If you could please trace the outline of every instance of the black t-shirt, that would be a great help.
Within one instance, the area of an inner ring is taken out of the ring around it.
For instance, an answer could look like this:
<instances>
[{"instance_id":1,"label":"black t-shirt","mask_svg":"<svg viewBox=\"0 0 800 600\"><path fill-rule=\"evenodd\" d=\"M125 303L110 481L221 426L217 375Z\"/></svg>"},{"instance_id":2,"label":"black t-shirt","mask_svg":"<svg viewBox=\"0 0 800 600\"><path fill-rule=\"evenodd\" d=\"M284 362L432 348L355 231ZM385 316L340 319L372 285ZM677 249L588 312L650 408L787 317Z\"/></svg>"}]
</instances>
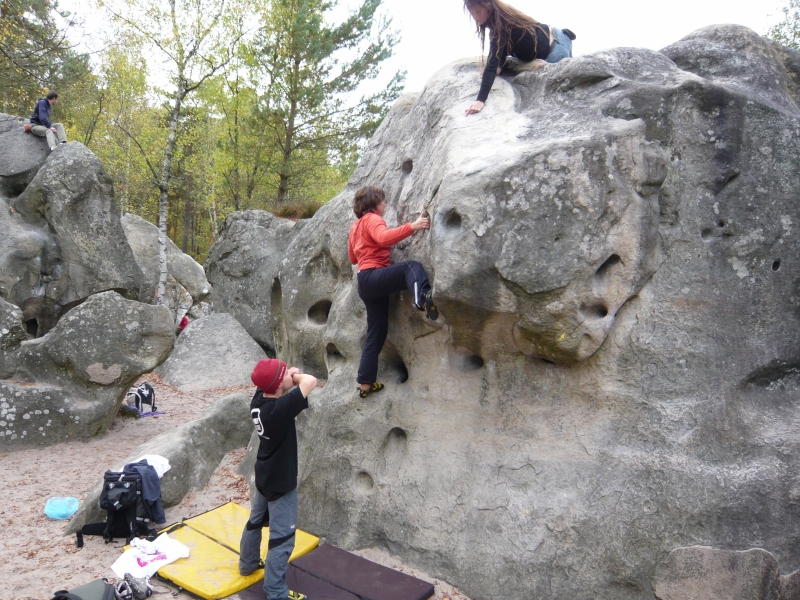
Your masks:
<instances>
[{"instance_id":1,"label":"black t-shirt","mask_svg":"<svg viewBox=\"0 0 800 600\"><path fill-rule=\"evenodd\" d=\"M510 33L511 41L510 52L508 48L508 36L501 35L497 41L492 39L479 93L477 97L478 101L485 102L495 79L497 69L505 64L507 56L511 55L522 61L527 62L537 59L544 59L550 54L550 44L549 39L550 27L540 22L535 29L536 34L535 38L528 30L521 28L513 28Z\"/></svg>"},{"instance_id":2,"label":"black t-shirt","mask_svg":"<svg viewBox=\"0 0 800 600\"><path fill-rule=\"evenodd\" d=\"M260 441L255 468L256 488L266 497L287 493L297 488L298 459L295 417L308 406L308 400L303 395L299 387L295 387L286 394L278 398L264 397L261 390L257 390L251 402L251 416Z\"/></svg>"}]
</instances>

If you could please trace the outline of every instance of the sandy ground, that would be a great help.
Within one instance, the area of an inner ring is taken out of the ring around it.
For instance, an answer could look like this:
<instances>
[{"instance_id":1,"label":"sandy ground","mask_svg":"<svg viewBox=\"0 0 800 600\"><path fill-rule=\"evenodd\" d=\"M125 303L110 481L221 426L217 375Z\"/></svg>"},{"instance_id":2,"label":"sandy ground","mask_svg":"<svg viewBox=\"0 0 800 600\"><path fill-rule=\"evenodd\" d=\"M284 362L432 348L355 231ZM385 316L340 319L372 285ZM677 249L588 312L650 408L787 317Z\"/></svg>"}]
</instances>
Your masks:
<instances>
[{"instance_id":1,"label":"sandy ground","mask_svg":"<svg viewBox=\"0 0 800 600\"><path fill-rule=\"evenodd\" d=\"M82 501L106 470L127 457L136 447L160 433L173 429L185 422L186 414L198 417L217 399L237 391L251 392L251 387L225 388L189 393L167 385L151 374L141 379L152 383L156 391L157 406L167 414L140 419L118 416L105 436L85 442L68 442L45 448L0 454L0 487L2 494L0 505L0 600L50 600L54 591L78 586L100 577L115 581L110 566L122 552L122 543L105 544L100 537L86 537L84 547L79 549L74 545L75 537L62 537L67 521L51 521L43 512L47 498L73 496ZM230 500L249 507L249 495L246 481L235 471L244 454L244 448L228 454L215 472L205 489L190 492L179 505L166 509L167 522L172 523L215 507ZM365 549L357 552L368 559L434 583L436 587L435 600L470 600L449 585L403 564L400 560L379 549ZM178 594L165 583L153 581L157 591L171 593L162 597L191 598L186 594Z\"/></svg>"}]
</instances>

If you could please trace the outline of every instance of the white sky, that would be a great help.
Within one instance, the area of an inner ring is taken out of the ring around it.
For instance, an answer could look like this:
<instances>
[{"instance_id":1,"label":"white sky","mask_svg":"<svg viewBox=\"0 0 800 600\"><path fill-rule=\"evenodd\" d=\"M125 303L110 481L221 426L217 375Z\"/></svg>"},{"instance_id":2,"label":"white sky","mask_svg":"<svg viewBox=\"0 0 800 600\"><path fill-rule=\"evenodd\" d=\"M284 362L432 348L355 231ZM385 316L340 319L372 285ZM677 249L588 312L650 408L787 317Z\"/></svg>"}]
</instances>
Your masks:
<instances>
[{"instance_id":1,"label":"white sky","mask_svg":"<svg viewBox=\"0 0 800 600\"><path fill-rule=\"evenodd\" d=\"M710 24L733 23L747 26L763 36L769 27L783 19L782 0L731 0L676 0L656 2L652 0L572 0L544 3L527 0L511 0L514 6L543 23L571 29L578 36L573 45L573 55L588 54L605 48L625 46L661 49L697 29ZM402 40L395 49L395 56L386 62L385 76L401 67L407 70L406 91L419 91L438 69L454 60L480 54L480 46L472 21L462 8L462 0L384 0L384 12L392 17L394 28L400 31ZM107 25L86 0L60 0L60 6L86 17L88 39L98 39L93 33ZM339 11L358 4L358 0L340 0Z\"/></svg>"}]
</instances>

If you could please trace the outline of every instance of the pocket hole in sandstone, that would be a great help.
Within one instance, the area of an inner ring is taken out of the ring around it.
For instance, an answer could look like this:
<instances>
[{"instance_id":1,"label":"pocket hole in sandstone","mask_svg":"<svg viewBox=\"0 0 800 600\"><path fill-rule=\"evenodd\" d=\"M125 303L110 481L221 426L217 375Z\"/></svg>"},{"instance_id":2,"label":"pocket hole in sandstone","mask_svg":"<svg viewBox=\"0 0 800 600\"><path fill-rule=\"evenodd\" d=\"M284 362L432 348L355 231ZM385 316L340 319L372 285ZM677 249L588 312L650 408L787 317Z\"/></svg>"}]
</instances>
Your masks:
<instances>
[{"instance_id":1,"label":"pocket hole in sandstone","mask_svg":"<svg viewBox=\"0 0 800 600\"><path fill-rule=\"evenodd\" d=\"M409 377L408 370L402 358L392 343L387 340L379 356L379 378L388 381L399 384L405 383Z\"/></svg>"},{"instance_id":2,"label":"pocket hole in sandstone","mask_svg":"<svg viewBox=\"0 0 800 600\"><path fill-rule=\"evenodd\" d=\"M356 477L356 486L359 491L363 493L367 493L371 491L374 487L374 481L370 474L365 471L360 471Z\"/></svg>"},{"instance_id":3,"label":"pocket hole in sandstone","mask_svg":"<svg viewBox=\"0 0 800 600\"><path fill-rule=\"evenodd\" d=\"M772 271L777 272L780 268L781 264L781 260L780 259L776 259L772 264Z\"/></svg>"},{"instance_id":4,"label":"pocket hole in sandstone","mask_svg":"<svg viewBox=\"0 0 800 600\"><path fill-rule=\"evenodd\" d=\"M478 370L484 367L485 363L481 356L476 354L456 353L452 353L450 360L451 365L458 370L464 372L469 372Z\"/></svg>"},{"instance_id":5,"label":"pocket hole in sandstone","mask_svg":"<svg viewBox=\"0 0 800 600\"><path fill-rule=\"evenodd\" d=\"M326 356L329 364L334 365L345 361L345 357L341 353L333 342L329 342L326 347Z\"/></svg>"},{"instance_id":6,"label":"pocket hole in sandstone","mask_svg":"<svg viewBox=\"0 0 800 600\"><path fill-rule=\"evenodd\" d=\"M445 215L444 220L444 225L446 229L451 230L457 231L461 229L462 221L460 214L454 210L452 210Z\"/></svg>"},{"instance_id":7,"label":"pocket hole in sandstone","mask_svg":"<svg viewBox=\"0 0 800 600\"><path fill-rule=\"evenodd\" d=\"M29 319L31 320L25 321L25 325L27 333L32 336L36 337L38 332L38 323L37 319Z\"/></svg>"},{"instance_id":8,"label":"pocket hole in sandstone","mask_svg":"<svg viewBox=\"0 0 800 600\"><path fill-rule=\"evenodd\" d=\"M394 427L388 433L381 447L380 453L386 463L387 470L393 471L399 467L407 451L408 441L406 432L401 427Z\"/></svg>"},{"instance_id":9,"label":"pocket hole in sandstone","mask_svg":"<svg viewBox=\"0 0 800 600\"><path fill-rule=\"evenodd\" d=\"M556 236L554 239L554 242L558 242L561 241L561 237L560 236Z\"/></svg>"},{"instance_id":10,"label":"pocket hole in sandstone","mask_svg":"<svg viewBox=\"0 0 800 600\"><path fill-rule=\"evenodd\" d=\"M711 229L707 228L706 228L702 230L701 235L701 239L705 241L708 241L713 238L713 233Z\"/></svg>"},{"instance_id":11,"label":"pocket hole in sandstone","mask_svg":"<svg viewBox=\"0 0 800 600\"><path fill-rule=\"evenodd\" d=\"M598 279L602 279L606 277L611 269L622 262L620 258L617 254L612 254L596 271L595 275Z\"/></svg>"},{"instance_id":12,"label":"pocket hole in sandstone","mask_svg":"<svg viewBox=\"0 0 800 600\"><path fill-rule=\"evenodd\" d=\"M314 323L320 325L327 323L332 303L331 301L326 299L318 302L311 306L308 311L308 319Z\"/></svg>"},{"instance_id":13,"label":"pocket hole in sandstone","mask_svg":"<svg viewBox=\"0 0 800 600\"><path fill-rule=\"evenodd\" d=\"M718 226L721 227L725 227L726 224L724 220L719 220L718 222Z\"/></svg>"},{"instance_id":14,"label":"pocket hole in sandstone","mask_svg":"<svg viewBox=\"0 0 800 600\"><path fill-rule=\"evenodd\" d=\"M603 319L608 315L608 311L606 307L601 304L596 305L592 305L587 307L583 307L579 310L585 319Z\"/></svg>"},{"instance_id":15,"label":"pocket hole in sandstone","mask_svg":"<svg viewBox=\"0 0 800 600\"><path fill-rule=\"evenodd\" d=\"M413 160L411 159L407 159L402 163L402 167L401 168L403 173L407 174L412 172L413 168Z\"/></svg>"}]
</instances>

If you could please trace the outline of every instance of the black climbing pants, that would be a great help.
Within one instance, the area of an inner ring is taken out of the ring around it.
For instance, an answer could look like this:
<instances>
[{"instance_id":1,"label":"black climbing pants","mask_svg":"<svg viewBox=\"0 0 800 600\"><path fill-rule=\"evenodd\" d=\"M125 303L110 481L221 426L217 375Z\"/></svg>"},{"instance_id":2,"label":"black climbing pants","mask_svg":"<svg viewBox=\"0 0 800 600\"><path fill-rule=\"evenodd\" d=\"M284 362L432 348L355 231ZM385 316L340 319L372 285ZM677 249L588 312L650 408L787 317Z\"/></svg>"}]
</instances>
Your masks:
<instances>
[{"instance_id":1,"label":"black climbing pants","mask_svg":"<svg viewBox=\"0 0 800 600\"><path fill-rule=\"evenodd\" d=\"M420 306L420 297L431 289L427 275L421 264L415 261L406 261L389 266L363 270L358 273L358 293L365 305L367 314L367 333L361 356L357 379L358 384L371 384L377 381L378 357L386 339L388 331L389 301L388 294L408 289L412 295L415 305Z\"/></svg>"}]
</instances>

